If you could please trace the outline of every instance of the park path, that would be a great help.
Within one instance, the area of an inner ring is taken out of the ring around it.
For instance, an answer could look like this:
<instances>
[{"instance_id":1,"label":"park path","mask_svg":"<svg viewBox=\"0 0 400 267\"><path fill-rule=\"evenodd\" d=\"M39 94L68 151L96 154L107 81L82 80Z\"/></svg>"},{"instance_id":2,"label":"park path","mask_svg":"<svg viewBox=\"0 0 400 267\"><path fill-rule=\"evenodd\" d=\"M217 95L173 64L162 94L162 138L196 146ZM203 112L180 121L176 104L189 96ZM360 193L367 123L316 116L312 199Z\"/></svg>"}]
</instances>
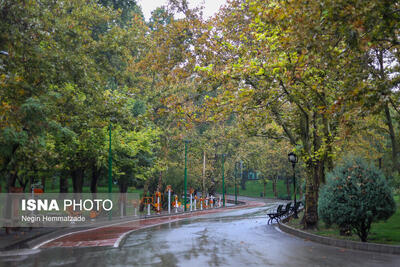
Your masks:
<instances>
[{"instance_id":1,"label":"park path","mask_svg":"<svg viewBox=\"0 0 400 267\"><path fill-rule=\"evenodd\" d=\"M245 204L236 206L199 211L174 215L160 217L156 217L108 225L92 229L79 231L67 234L45 242L35 247L38 248L70 247L102 247L111 246L118 247L123 239L130 233L134 231L162 224L174 222L188 218L202 216L210 214L231 211L236 209L240 209L260 207L265 206L265 202L252 201L246 200Z\"/></svg>"}]
</instances>

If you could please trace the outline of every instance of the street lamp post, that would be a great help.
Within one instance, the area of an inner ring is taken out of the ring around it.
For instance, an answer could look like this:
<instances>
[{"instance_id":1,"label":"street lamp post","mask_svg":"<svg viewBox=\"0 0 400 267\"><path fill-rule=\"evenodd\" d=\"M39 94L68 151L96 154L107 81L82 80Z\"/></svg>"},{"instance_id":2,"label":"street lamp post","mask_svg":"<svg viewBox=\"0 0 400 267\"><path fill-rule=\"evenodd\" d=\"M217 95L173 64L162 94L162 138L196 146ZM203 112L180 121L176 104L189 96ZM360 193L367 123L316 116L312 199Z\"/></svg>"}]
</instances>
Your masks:
<instances>
[{"instance_id":1,"label":"street lamp post","mask_svg":"<svg viewBox=\"0 0 400 267\"><path fill-rule=\"evenodd\" d=\"M237 183L236 181L239 170L239 162L236 162L235 165L235 169L234 184L235 199L235 203L237 206Z\"/></svg>"},{"instance_id":2,"label":"street lamp post","mask_svg":"<svg viewBox=\"0 0 400 267\"><path fill-rule=\"evenodd\" d=\"M298 161L297 155L293 152L290 152L288 155L288 159L291 164L292 162L293 174L293 178L294 196L294 218L298 218L296 204L296 185L295 170L295 166Z\"/></svg>"},{"instance_id":3,"label":"street lamp post","mask_svg":"<svg viewBox=\"0 0 400 267\"><path fill-rule=\"evenodd\" d=\"M112 124L110 121L109 130L109 166L108 183L108 188L109 198L111 198L112 188L112 148L111 144L112 138ZM112 211L110 211L109 214L109 220L113 219L112 218Z\"/></svg>"},{"instance_id":4,"label":"street lamp post","mask_svg":"<svg viewBox=\"0 0 400 267\"><path fill-rule=\"evenodd\" d=\"M184 178L184 211L188 210L187 209L186 205L187 199L187 146L190 141L189 140L185 140L185 161Z\"/></svg>"},{"instance_id":5,"label":"street lamp post","mask_svg":"<svg viewBox=\"0 0 400 267\"><path fill-rule=\"evenodd\" d=\"M240 175L241 183L243 183L243 162L244 161L240 160Z\"/></svg>"},{"instance_id":6,"label":"street lamp post","mask_svg":"<svg viewBox=\"0 0 400 267\"><path fill-rule=\"evenodd\" d=\"M224 166L225 158L225 154L222 154L222 183L223 199L223 207L225 207L225 190L224 175Z\"/></svg>"},{"instance_id":7,"label":"street lamp post","mask_svg":"<svg viewBox=\"0 0 400 267\"><path fill-rule=\"evenodd\" d=\"M112 149L111 145L112 137L112 125L110 122L109 129L109 166L108 183L108 192L111 193L112 191Z\"/></svg>"}]
</instances>

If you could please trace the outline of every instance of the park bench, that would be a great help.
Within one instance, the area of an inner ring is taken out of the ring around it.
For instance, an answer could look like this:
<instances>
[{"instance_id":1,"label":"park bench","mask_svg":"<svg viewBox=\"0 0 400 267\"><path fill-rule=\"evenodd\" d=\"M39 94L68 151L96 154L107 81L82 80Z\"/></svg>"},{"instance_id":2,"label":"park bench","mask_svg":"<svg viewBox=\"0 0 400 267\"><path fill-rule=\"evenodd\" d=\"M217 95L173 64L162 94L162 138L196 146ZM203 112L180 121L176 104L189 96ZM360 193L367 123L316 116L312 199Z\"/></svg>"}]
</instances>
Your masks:
<instances>
[{"instance_id":1,"label":"park bench","mask_svg":"<svg viewBox=\"0 0 400 267\"><path fill-rule=\"evenodd\" d=\"M282 214L278 215L279 219L280 219L285 216L287 217L290 214L291 210L291 202L289 202L288 204L287 202L285 209L281 211L281 213Z\"/></svg>"},{"instance_id":2,"label":"park bench","mask_svg":"<svg viewBox=\"0 0 400 267\"><path fill-rule=\"evenodd\" d=\"M280 215L282 212L283 205L279 205L276 211L276 212L266 214L269 216L268 224L272 223L274 219L275 220L277 221L279 217L277 216Z\"/></svg>"},{"instance_id":3,"label":"park bench","mask_svg":"<svg viewBox=\"0 0 400 267\"><path fill-rule=\"evenodd\" d=\"M276 212L275 213L271 213L267 214L269 217L268 224L273 222L274 219L277 223L283 216L287 216L290 214L291 208L291 202L290 202L286 204L285 209L281 209L283 208L283 205L279 205Z\"/></svg>"}]
</instances>

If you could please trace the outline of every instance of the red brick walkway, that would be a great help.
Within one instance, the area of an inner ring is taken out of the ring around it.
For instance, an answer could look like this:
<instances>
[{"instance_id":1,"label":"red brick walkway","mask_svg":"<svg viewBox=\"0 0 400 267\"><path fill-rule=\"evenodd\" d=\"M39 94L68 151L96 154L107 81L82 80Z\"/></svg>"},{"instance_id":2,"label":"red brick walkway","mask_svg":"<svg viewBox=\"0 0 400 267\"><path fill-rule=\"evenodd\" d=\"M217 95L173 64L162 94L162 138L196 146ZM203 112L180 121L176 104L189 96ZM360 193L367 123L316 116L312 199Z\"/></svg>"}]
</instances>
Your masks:
<instances>
[{"instance_id":1,"label":"red brick walkway","mask_svg":"<svg viewBox=\"0 0 400 267\"><path fill-rule=\"evenodd\" d=\"M236 209L259 207L266 205L263 202L247 201L245 205L236 206L227 208L211 209L189 213L160 217L151 218L138 220L100 227L71 233L43 243L35 248L69 247L78 247L111 246L118 247L121 241L128 234L133 231L161 224L178 221L187 218L222 212L230 211Z\"/></svg>"}]
</instances>

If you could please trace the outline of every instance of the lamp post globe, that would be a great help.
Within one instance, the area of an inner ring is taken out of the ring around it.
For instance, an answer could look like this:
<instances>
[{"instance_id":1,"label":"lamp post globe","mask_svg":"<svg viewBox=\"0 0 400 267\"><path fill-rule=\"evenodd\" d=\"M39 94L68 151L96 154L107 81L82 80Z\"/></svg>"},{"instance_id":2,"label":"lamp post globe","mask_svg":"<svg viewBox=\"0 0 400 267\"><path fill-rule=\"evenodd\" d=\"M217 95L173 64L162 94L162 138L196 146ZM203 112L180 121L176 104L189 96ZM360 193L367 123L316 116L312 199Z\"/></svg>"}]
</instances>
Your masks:
<instances>
[{"instance_id":1,"label":"lamp post globe","mask_svg":"<svg viewBox=\"0 0 400 267\"><path fill-rule=\"evenodd\" d=\"M298 161L297 155L293 152L290 152L288 155L288 159L290 163L291 162L294 166Z\"/></svg>"}]
</instances>

